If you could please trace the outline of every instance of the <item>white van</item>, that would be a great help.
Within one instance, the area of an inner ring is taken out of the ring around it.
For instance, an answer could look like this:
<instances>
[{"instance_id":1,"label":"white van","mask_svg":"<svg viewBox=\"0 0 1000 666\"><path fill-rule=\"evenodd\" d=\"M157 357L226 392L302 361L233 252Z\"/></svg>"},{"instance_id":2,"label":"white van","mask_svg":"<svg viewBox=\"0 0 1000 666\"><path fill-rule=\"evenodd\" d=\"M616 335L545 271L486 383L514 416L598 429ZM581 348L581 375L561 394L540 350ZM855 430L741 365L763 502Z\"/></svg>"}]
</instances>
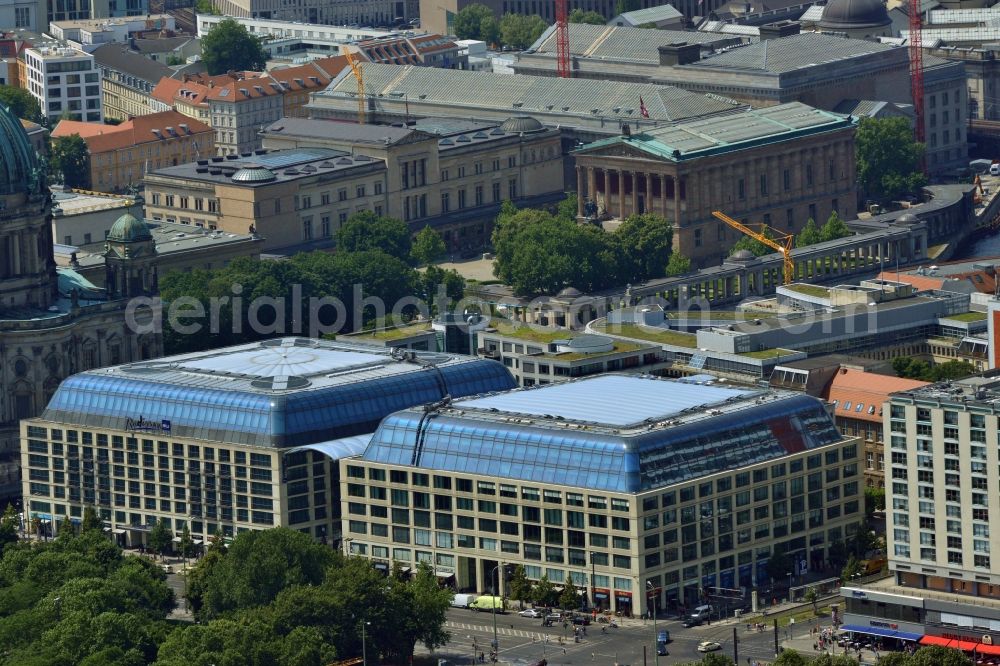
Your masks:
<instances>
[{"instance_id":1,"label":"white van","mask_svg":"<svg viewBox=\"0 0 1000 666\"><path fill-rule=\"evenodd\" d=\"M464 608L469 609L477 598L478 595L474 594L455 594L451 602L451 607Z\"/></svg>"},{"instance_id":2,"label":"white van","mask_svg":"<svg viewBox=\"0 0 1000 666\"><path fill-rule=\"evenodd\" d=\"M701 605L694 608L691 617L702 621L708 619L712 611L712 607L709 605Z\"/></svg>"},{"instance_id":3,"label":"white van","mask_svg":"<svg viewBox=\"0 0 1000 666\"><path fill-rule=\"evenodd\" d=\"M1000 175L1000 163L995 162L990 165L989 173L993 176L997 176Z\"/></svg>"}]
</instances>

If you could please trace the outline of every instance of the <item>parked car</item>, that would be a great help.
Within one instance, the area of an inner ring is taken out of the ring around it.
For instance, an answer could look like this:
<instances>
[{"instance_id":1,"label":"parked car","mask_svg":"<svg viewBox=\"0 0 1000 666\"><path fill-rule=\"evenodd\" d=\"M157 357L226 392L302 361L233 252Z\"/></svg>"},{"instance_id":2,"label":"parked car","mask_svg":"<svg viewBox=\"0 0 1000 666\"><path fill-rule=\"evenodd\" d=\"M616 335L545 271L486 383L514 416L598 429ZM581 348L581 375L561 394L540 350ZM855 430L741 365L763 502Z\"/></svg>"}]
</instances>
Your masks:
<instances>
[{"instance_id":1,"label":"parked car","mask_svg":"<svg viewBox=\"0 0 1000 666\"><path fill-rule=\"evenodd\" d=\"M591 620L589 616L585 615L574 615L571 622L575 625L587 626L591 624Z\"/></svg>"},{"instance_id":2,"label":"parked car","mask_svg":"<svg viewBox=\"0 0 1000 666\"><path fill-rule=\"evenodd\" d=\"M518 613L519 616L537 619L543 617L543 612L536 608L531 608L523 610Z\"/></svg>"},{"instance_id":3,"label":"parked car","mask_svg":"<svg viewBox=\"0 0 1000 666\"><path fill-rule=\"evenodd\" d=\"M684 619L683 623L683 627L688 628L701 625L702 621L699 617L693 616L689 616Z\"/></svg>"},{"instance_id":4,"label":"parked car","mask_svg":"<svg viewBox=\"0 0 1000 666\"><path fill-rule=\"evenodd\" d=\"M705 653L720 650L722 647L720 643L713 641L702 641L697 647L697 651Z\"/></svg>"},{"instance_id":5,"label":"parked car","mask_svg":"<svg viewBox=\"0 0 1000 666\"><path fill-rule=\"evenodd\" d=\"M451 607L464 608L468 609L475 601L478 595L474 594L455 594L451 602Z\"/></svg>"}]
</instances>

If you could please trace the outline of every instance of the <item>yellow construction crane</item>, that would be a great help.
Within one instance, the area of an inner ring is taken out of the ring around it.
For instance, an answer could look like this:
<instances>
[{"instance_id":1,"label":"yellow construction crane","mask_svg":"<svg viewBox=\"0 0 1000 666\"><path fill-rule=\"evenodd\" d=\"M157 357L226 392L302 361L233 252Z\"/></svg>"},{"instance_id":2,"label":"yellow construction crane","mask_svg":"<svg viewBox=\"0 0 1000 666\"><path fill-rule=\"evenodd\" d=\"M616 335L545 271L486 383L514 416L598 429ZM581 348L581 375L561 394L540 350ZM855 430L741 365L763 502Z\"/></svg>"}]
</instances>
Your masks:
<instances>
[{"instance_id":1,"label":"yellow construction crane","mask_svg":"<svg viewBox=\"0 0 1000 666\"><path fill-rule=\"evenodd\" d=\"M791 256L794 240L794 236L781 233L765 224L755 224L760 230L756 231L719 211L713 211L713 216L722 221L731 227L781 253L783 258L783 278L784 284L791 284L794 279L794 263ZM774 235L774 239L765 235L764 231L771 231Z\"/></svg>"},{"instance_id":2,"label":"yellow construction crane","mask_svg":"<svg viewBox=\"0 0 1000 666\"><path fill-rule=\"evenodd\" d=\"M359 124L365 124L366 119L365 95L363 74L361 66L353 52L345 48L344 54L347 59L357 83L358 111L358 120Z\"/></svg>"}]
</instances>

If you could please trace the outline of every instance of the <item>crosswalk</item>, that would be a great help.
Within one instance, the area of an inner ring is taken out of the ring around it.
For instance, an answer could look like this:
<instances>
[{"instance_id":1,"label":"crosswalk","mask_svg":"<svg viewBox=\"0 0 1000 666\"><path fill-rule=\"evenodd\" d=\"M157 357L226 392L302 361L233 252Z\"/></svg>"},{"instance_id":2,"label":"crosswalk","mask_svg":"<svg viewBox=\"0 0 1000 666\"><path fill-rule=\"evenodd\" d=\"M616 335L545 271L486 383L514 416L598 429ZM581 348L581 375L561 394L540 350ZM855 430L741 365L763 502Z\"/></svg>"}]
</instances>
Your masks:
<instances>
[{"instance_id":1,"label":"crosswalk","mask_svg":"<svg viewBox=\"0 0 1000 666\"><path fill-rule=\"evenodd\" d=\"M547 636L550 640L554 640L554 634L544 634L536 632L497 626L497 634L503 636L532 639L534 641L543 641ZM492 625L482 625L450 621L446 621L445 625L447 629L451 629L465 631L492 633L493 629Z\"/></svg>"}]
</instances>

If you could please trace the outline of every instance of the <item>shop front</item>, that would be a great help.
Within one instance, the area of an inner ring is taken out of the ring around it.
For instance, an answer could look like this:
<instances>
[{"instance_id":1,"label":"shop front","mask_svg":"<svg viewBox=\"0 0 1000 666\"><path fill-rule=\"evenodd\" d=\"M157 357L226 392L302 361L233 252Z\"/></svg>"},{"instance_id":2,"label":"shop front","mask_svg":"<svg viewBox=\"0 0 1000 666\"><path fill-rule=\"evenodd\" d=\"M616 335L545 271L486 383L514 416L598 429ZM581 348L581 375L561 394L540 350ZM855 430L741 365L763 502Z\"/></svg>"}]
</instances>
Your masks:
<instances>
[{"instance_id":1,"label":"shop front","mask_svg":"<svg viewBox=\"0 0 1000 666\"><path fill-rule=\"evenodd\" d=\"M916 646L919 641L924 637L922 625L910 623L871 619L860 621L855 618L853 623L846 623L840 627L841 631L850 633L852 642L881 644L882 649L889 651L902 651Z\"/></svg>"},{"instance_id":2,"label":"shop front","mask_svg":"<svg viewBox=\"0 0 1000 666\"><path fill-rule=\"evenodd\" d=\"M594 588L593 593L593 607L599 611L610 610L610 590L606 588Z\"/></svg>"},{"instance_id":3,"label":"shop front","mask_svg":"<svg viewBox=\"0 0 1000 666\"><path fill-rule=\"evenodd\" d=\"M981 658L988 657L1000 657L1000 639L996 640L992 634L982 634L978 635L962 633L945 632L939 635L924 635L920 641L920 645L937 645L949 648L961 650L969 654L975 662Z\"/></svg>"},{"instance_id":4,"label":"shop front","mask_svg":"<svg viewBox=\"0 0 1000 666\"><path fill-rule=\"evenodd\" d=\"M619 591L615 590L615 610L623 616L630 617L633 615L633 607L632 594L628 592Z\"/></svg>"}]
</instances>

